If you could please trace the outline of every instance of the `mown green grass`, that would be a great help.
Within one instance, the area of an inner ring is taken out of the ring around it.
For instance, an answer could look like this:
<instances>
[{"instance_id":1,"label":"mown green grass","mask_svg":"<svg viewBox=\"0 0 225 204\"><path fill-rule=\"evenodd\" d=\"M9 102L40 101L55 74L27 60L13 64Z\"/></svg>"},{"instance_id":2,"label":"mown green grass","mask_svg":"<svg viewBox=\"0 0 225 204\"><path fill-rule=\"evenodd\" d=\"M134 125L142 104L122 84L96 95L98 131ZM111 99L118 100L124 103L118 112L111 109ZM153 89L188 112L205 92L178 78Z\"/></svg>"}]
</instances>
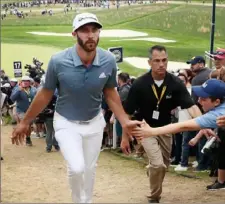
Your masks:
<instances>
[{"instance_id":1,"label":"mown green grass","mask_svg":"<svg viewBox=\"0 0 225 204\"><path fill-rule=\"evenodd\" d=\"M101 22L106 28L115 25L140 18L141 17L149 15L151 13L155 13L174 6L170 5L159 5L161 6L155 5L139 5L137 6L132 6L124 8L122 8L118 10L114 8L115 9L100 9L92 8L88 11L94 13L99 16L98 17ZM2 21L2 25L19 26L37 26L42 25L40 26L49 25L54 25L58 26L63 25L71 26L73 18L74 18L76 14L77 14L75 10L70 11L66 16L64 12L56 13L52 16L45 15L43 16L40 15L41 11L41 9L39 13L35 12L33 12L29 13L29 17L25 19L20 19L15 16L8 16L8 18L7 19ZM52 9L55 6L51 6ZM80 12L82 11L84 10L80 10Z\"/></svg>"},{"instance_id":2,"label":"mown green grass","mask_svg":"<svg viewBox=\"0 0 225 204\"><path fill-rule=\"evenodd\" d=\"M178 6L171 9L160 12L160 15L156 14L150 15L142 19L138 19L131 23L127 23L124 25L137 29L141 29L144 27L149 27L156 30L162 30L165 32L173 33L174 35L178 34L187 36L200 37L204 39L208 37L211 29L211 7L204 7L204 9L198 6L182 5L183 6ZM225 40L225 26L224 22L225 16L225 8L217 8L216 13L216 30L215 35L218 40Z\"/></svg>"},{"instance_id":3,"label":"mown green grass","mask_svg":"<svg viewBox=\"0 0 225 204\"><path fill-rule=\"evenodd\" d=\"M33 57L37 57L39 59L44 63L43 68L46 69L48 64L49 58L55 53L61 50L60 49L60 48L47 46L43 46L31 44L14 44L2 43L1 45L2 55L1 53L1 58L5 60L1 60L1 67L7 70L7 74L12 77L14 73L13 64L14 61L21 61L22 63L23 71L22 69L23 75L28 71L23 67L27 64L31 64L32 63L32 59ZM146 70L140 69L138 69L129 64L125 62L122 63L118 65L123 71L129 72L129 73L134 76L138 76L146 72ZM13 56L12 54L13 51Z\"/></svg>"},{"instance_id":4,"label":"mown green grass","mask_svg":"<svg viewBox=\"0 0 225 204\"><path fill-rule=\"evenodd\" d=\"M1 43L1 67L8 71L7 73L9 76L13 76L13 62L16 61L21 61L23 68L26 64L30 64L32 63L32 59L33 57L37 57L39 59L43 62L44 62L44 66L46 69L49 59L49 57L61 49L54 47L45 47L38 45L15 44L13 44ZM25 74L27 70L23 69L23 74Z\"/></svg>"},{"instance_id":5,"label":"mown green grass","mask_svg":"<svg viewBox=\"0 0 225 204\"><path fill-rule=\"evenodd\" d=\"M160 37L178 41L175 43L158 43L143 41L120 41L114 42L109 40L120 38L101 38L99 45L107 50L109 47L122 46L124 49L124 57L132 56L147 57L148 53L148 48L156 44L162 44L167 47L169 54L169 59L175 61L185 61L189 58L195 55L203 55L205 50L209 50L210 46L210 35L211 7L204 6L161 4L153 4L151 5L142 5L127 7L122 7L118 10L114 9L91 9L90 11L97 14L105 29L129 29L148 33L149 37ZM72 37L42 36L29 34L26 32L37 31L54 32L67 33L72 31L72 21L75 15L75 11L72 11L66 15L62 12L58 12L51 16L42 16L36 12L32 12L26 19L19 19L14 16L10 16L2 21L1 32L1 40L3 43L20 44L33 44L48 47L56 47L60 50L72 45L75 41ZM217 7L216 14L215 47L224 47L225 37L225 28L224 24L225 14L225 8L221 8ZM138 75L144 71L135 68L126 63L119 64L123 70L132 72L132 74ZM8 60L3 57L1 61ZM15 56L8 56L11 58L15 58Z\"/></svg>"}]
</instances>

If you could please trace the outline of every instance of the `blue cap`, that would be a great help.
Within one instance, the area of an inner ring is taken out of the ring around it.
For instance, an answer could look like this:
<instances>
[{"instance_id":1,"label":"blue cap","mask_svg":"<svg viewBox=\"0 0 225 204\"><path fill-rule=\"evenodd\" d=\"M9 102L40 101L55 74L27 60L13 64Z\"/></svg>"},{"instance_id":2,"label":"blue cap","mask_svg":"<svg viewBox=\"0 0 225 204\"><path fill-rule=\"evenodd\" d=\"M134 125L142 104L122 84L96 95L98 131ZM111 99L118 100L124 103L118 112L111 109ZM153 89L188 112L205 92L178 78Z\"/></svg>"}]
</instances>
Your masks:
<instances>
[{"instance_id":1,"label":"blue cap","mask_svg":"<svg viewBox=\"0 0 225 204\"><path fill-rule=\"evenodd\" d=\"M193 86L192 89L193 93L198 97L205 98L212 97L216 97L220 98L225 97L225 83L223 81L215 79L210 79L205 82L205 83L200 86Z\"/></svg>"},{"instance_id":2,"label":"blue cap","mask_svg":"<svg viewBox=\"0 0 225 204\"><path fill-rule=\"evenodd\" d=\"M194 57L190 60L185 63L189 64L193 64L192 65L199 63L204 63L205 65L205 59L201 56L196 56Z\"/></svg>"}]
</instances>

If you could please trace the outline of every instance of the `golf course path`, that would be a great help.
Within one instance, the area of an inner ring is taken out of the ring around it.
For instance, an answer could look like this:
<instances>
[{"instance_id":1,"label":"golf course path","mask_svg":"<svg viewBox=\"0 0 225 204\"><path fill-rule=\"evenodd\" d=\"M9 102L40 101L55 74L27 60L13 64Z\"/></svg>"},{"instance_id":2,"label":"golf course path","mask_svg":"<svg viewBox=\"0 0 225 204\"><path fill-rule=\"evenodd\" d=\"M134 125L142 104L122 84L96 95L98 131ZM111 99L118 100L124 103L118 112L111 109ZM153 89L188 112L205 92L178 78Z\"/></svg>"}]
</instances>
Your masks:
<instances>
[{"instance_id":1,"label":"golf course path","mask_svg":"<svg viewBox=\"0 0 225 204\"><path fill-rule=\"evenodd\" d=\"M67 203L71 202L70 192L66 176L66 168L64 160L59 152L46 153L44 139L32 139L34 147L18 146L11 145L10 137L12 130L12 126L2 126L2 139L4 148L3 155L4 159L1 163L1 180L2 202L7 203L15 202L24 203ZM142 165L134 161L122 159L108 152L101 152L97 168L96 181L94 191L94 202L101 203L105 202L116 203L146 203L146 196L148 193L148 179L146 175L146 171ZM171 203L197 203L212 202L223 203L225 199L225 194L220 191L216 192L207 192L204 187L211 182L209 178L203 180L186 178L169 173L167 173L164 183L162 202Z\"/></svg>"}]
</instances>

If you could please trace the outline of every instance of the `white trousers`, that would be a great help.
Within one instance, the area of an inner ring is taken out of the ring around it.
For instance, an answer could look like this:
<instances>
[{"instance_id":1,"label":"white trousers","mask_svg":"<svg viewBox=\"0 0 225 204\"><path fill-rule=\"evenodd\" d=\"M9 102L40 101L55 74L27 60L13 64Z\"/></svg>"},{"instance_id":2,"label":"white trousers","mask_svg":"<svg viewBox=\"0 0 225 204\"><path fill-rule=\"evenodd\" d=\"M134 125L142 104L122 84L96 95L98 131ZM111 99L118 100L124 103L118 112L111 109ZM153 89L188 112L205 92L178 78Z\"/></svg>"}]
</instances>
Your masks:
<instances>
[{"instance_id":1,"label":"white trousers","mask_svg":"<svg viewBox=\"0 0 225 204\"><path fill-rule=\"evenodd\" d=\"M96 163L98 159L100 152L102 141L103 135L103 131L106 124L102 112L97 116L91 120L89 124L80 124L76 121L70 121L60 115L56 112L54 115L54 121L55 137L60 147L61 152L63 156L67 163L68 175L69 182L72 193L72 199L74 203L91 203L92 199L94 183Z\"/></svg>"}]
</instances>

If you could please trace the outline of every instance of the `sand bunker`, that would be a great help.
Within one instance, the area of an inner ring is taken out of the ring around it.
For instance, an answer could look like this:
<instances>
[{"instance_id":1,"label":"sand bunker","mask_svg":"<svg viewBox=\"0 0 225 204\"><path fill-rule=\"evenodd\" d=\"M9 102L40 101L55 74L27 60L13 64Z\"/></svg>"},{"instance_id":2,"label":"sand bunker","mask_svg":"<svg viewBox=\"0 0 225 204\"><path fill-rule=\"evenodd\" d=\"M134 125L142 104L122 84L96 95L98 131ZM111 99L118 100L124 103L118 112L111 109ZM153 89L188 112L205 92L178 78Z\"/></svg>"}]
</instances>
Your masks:
<instances>
[{"instance_id":1,"label":"sand bunker","mask_svg":"<svg viewBox=\"0 0 225 204\"><path fill-rule=\"evenodd\" d=\"M100 34L100 37L118 38L131 37L145 37L149 35L146 33L130 30L126 30L114 29L112 30L102 30ZM131 41L129 40L136 41L147 41L161 43L173 43L177 41L173 40L170 40L161 38L153 37L150 37L146 38L131 38L121 39L109 40L112 41ZM72 34L70 33L64 33L46 32L37 32L33 31L35 32L27 32L27 33L35 35L50 36L68 37L72 37Z\"/></svg>"},{"instance_id":2,"label":"sand bunker","mask_svg":"<svg viewBox=\"0 0 225 204\"><path fill-rule=\"evenodd\" d=\"M176 42L175 40L171 40L160 38L153 37L149 37L147 38L134 38L126 39L112 40L109 41L148 41L152 42L167 43L172 43Z\"/></svg>"},{"instance_id":3,"label":"sand bunker","mask_svg":"<svg viewBox=\"0 0 225 204\"><path fill-rule=\"evenodd\" d=\"M101 30L100 36L103 37L141 37L148 36L148 34L146 33L136 31L128 30L124 30L114 29L112 30ZM35 35L52 36L71 37L73 35L70 33L63 33L47 32L37 32L33 31L35 32L27 32L27 33Z\"/></svg>"}]
</instances>

